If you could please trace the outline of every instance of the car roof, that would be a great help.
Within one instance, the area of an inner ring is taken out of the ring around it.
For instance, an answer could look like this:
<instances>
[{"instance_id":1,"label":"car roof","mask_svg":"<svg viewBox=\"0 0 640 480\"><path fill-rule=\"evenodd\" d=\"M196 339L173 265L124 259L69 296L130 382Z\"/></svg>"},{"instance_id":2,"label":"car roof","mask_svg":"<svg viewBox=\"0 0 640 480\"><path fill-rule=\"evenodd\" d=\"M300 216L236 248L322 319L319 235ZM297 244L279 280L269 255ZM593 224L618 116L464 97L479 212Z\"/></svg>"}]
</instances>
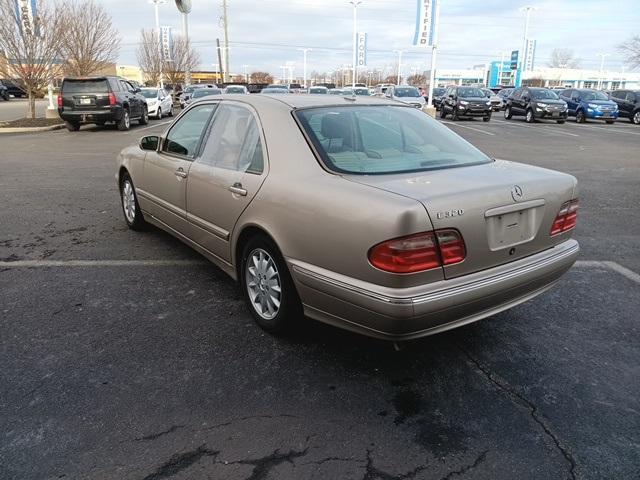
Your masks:
<instances>
[{"instance_id":1,"label":"car roof","mask_svg":"<svg viewBox=\"0 0 640 480\"><path fill-rule=\"evenodd\" d=\"M225 96L226 100L237 100L255 107L260 108L288 109L290 110L319 107L348 106L354 105L358 106L367 105L390 105L410 108L405 103L369 96L350 97L342 96L319 96L302 94L273 96L265 95L230 95ZM204 100L201 102L212 101L212 99Z\"/></svg>"}]
</instances>

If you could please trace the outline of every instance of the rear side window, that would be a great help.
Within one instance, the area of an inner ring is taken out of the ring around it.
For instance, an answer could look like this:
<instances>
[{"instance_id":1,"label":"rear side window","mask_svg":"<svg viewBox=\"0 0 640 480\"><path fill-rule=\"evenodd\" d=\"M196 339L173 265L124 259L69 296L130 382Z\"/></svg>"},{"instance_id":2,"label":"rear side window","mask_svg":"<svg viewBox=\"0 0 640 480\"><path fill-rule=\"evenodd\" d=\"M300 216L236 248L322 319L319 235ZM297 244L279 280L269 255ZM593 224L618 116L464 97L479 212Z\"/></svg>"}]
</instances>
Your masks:
<instances>
[{"instance_id":1,"label":"rear side window","mask_svg":"<svg viewBox=\"0 0 640 480\"><path fill-rule=\"evenodd\" d=\"M627 92L626 96L626 100L630 102L635 102L636 100L636 95L632 92Z\"/></svg>"},{"instance_id":2,"label":"rear side window","mask_svg":"<svg viewBox=\"0 0 640 480\"><path fill-rule=\"evenodd\" d=\"M192 158L195 154L200 142L203 133L216 106L212 104L196 106L184 114L180 118L172 127L167 136L162 149L165 152L175 154Z\"/></svg>"},{"instance_id":3,"label":"rear side window","mask_svg":"<svg viewBox=\"0 0 640 480\"><path fill-rule=\"evenodd\" d=\"M88 79L86 80L64 80L62 88L63 93L74 94L104 93L109 93L108 83L106 79L98 79L96 80Z\"/></svg>"},{"instance_id":4,"label":"rear side window","mask_svg":"<svg viewBox=\"0 0 640 480\"><path fill-rule=\"evenodd\" d=\"M112 91L115 92L121 91L120 90L119 84L117 80L112 78L109 78L108 81Z\"/></svg>"},{"instance_id":5,"label":"rear side window","mask_svg":"<svg viewBox=\"0 0 640 480\"><path fill-rule=\"evenodd\" d=\"M444 126L430 119L423 113L412 108L384 106L349 106L347 107L317 108L298 110L295 114L327 168L334 171L357 174L383 174L412 172L472 165L491 162L489 158Z\"/></svg>"}]
</instances>

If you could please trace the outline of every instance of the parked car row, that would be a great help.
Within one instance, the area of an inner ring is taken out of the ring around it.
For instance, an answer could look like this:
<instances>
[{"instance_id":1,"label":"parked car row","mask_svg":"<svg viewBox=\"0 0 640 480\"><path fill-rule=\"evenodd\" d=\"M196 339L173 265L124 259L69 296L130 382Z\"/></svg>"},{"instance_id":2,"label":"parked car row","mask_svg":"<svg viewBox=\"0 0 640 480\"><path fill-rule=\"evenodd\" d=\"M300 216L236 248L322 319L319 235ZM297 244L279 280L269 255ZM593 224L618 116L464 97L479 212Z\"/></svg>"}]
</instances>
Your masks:
<instances>
[{"instance_id":1,"label":"parked car row","mask_svg":"<svg viewBox=\"0 0 640 480\"><path fill-rule=\"evenodd\" d=\"M14 81L7 79L0 79L0 97L7 102L10 98L12 96L16 98L26 98L27 94L24 89L20 88Z\"/></svg>"}]
</instances>

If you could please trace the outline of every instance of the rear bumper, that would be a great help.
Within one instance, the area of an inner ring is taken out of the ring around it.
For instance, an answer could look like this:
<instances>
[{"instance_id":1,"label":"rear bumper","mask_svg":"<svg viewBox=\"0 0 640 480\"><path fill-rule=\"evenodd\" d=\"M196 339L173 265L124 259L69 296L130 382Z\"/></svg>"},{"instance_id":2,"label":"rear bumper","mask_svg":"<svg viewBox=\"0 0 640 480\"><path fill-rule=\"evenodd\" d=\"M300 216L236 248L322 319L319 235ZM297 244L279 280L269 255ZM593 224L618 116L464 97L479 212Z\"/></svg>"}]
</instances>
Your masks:
<instances>
[{"instance_id":1,"label":"rear bumper","mask_svg":"<svg viewBox=\"0 0 640 480\"><path fill-rule=\"evenodd\" d=\"M291 271L307 315L311 318L374 337L392 340L406 340L434 334L476 321L512 307L532 298L548 289L574 264L579 252L579 244L574 240L570 239L554 247L529 257L490 269L456 278L420 286L401 289L383 287L347 277L297 260L288 259Z\"/></svg>"},{"instance_id":2,"label":"rear bumper","mask_svg":"<svg viewBox=\"0 0 640 480\"><path fill-rule=\"evenodd\" d=\"M59 116L65 121L68 121L72 123L80 123L85 122L90 123L98 121L102 122L115 121L119 121L122 117L123 108L117 105L109 108L92 110L69 110L66 108L58 109Z\"/></svg>"}]
</instances>

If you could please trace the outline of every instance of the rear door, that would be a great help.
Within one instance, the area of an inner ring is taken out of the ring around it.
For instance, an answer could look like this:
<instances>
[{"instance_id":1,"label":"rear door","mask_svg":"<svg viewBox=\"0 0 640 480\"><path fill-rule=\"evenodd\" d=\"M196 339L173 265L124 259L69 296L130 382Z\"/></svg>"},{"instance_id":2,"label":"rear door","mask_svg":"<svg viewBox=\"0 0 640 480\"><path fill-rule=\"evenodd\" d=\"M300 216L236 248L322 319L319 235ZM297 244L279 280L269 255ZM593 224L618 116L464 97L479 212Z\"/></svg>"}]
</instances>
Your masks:
<instances>
[{"instance_id":1,"label":"rear door","mask_svg":"<svg viewBox=\"0 0 640 480\"><path fill-rule=\"evenodd\" d=\"M633 113L636 107L636 103L638 100L635 93L629 90L626 94L625 103L625 107L627 116L631 118L633 117Z\"/></svg>"},{"instance_id":2,"label":"rear door","mask_svg":"<svg viewBox=\"0 0 640 480\"><path fill-rule=\"evenodd\" d=\"M512 114L521 115L525 112L521 105L522 96L523 92L522 89L516 89L511 96L511 108Z\"/></svg>"},{"instance_id":3,"label":"rear door","mask_svg":"<svg viewBox=\"0 0 640 480\"><path fill-rule=\"evenodd\" d=\"M109 106L109 99L110 87L107 79L103 78L97 78L93 79L64 79L62 88L63 107L71 110L82 111L95 111Z\"/></svg>"},{"instance_id":4,"label":"rear door","mask_svg":"<svg viewBox=\"0 0 640 480\"><path fill-rule=\"evenodd\" d=\"M121 88L123 92L124 97L129 105L130 113L130 117L137 117L141 116L142 112L142 107L141 102L135 92L135 88L128 82L120 79Z\"/></svg>"}]
</instances>

